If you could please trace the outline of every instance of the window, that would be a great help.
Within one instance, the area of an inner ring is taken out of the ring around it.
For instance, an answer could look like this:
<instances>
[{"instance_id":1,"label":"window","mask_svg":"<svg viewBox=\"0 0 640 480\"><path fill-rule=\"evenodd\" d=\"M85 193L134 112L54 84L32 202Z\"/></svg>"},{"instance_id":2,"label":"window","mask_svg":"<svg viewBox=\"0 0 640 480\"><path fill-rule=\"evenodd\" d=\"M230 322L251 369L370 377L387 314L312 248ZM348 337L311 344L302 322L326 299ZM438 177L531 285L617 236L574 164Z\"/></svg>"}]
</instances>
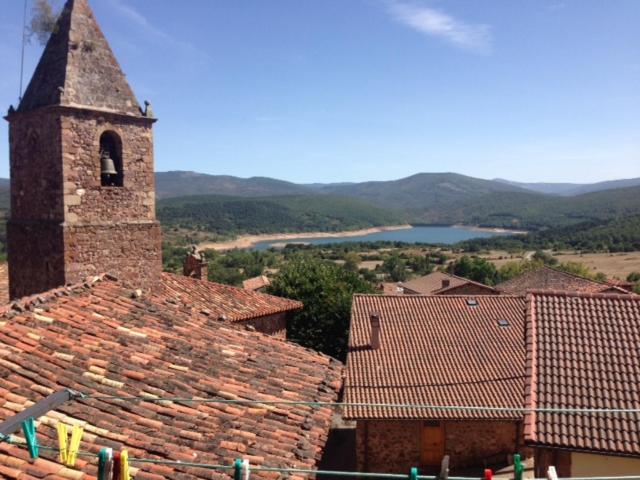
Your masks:
<instances>
[{"instance_id":1,"label":"window","mask_svg":"<svg viewBox=\"0 0 640 480\"><path fill-rule=\"evenodd\" d=\"M107 131L100 136L100 174L102 186L117 187L122 187L124 177L122 157L122 144L119 136L115 132Z\"/></svg>"}]
</instances>

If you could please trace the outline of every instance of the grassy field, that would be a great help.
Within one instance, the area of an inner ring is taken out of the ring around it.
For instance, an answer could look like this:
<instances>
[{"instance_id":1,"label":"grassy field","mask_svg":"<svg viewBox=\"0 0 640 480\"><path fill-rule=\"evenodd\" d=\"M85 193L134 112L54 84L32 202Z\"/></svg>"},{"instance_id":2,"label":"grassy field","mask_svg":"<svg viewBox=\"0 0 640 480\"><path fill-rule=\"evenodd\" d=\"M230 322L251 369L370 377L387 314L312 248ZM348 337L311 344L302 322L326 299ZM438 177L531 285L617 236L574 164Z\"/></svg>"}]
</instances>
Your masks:
<instances>
[{"instance_id":1,"label":"grassy field","mask_svg":"<svg viewBox=\"0 0 640 480\"><path fill-rule=\"evenodd\" d=\"M610 277L621 279L626 279L627 275L633 271L640 272L640 252L610 253L588 253L582 254L568 251L553 255L560 263L569 262L578 262L586 265L593 270L594 273L601 272ZM504 251L491 251L489 254L480 255L495 264L498 268L508 262L522 259L523 256L514 255Z\"/></svg>"}]
</instances>

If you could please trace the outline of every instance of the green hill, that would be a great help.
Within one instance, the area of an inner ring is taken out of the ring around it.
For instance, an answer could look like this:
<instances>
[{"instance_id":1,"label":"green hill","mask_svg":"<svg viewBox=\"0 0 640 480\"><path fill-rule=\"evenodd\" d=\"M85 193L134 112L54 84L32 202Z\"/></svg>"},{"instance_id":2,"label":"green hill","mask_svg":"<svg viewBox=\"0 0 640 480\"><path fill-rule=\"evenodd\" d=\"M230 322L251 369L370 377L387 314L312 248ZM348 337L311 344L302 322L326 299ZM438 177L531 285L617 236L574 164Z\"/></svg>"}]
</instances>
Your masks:
<instances>
[{"instance_id":1,"label":"green hill","mask_svg":"<svg viewBox=\"0 0 640 480\"><path fill-rule=\"evenodd\" d=\"M326 195L291 195L255 198L246 198L223 196L191 196L167 199L159 201L157 209L158 217L164 226L206 231L224 235L246 233L256 234L267 233L318 231L338 231L404 223L405 218L401 215L375 207L355 199Z\"/></svg>"},{"instance_id":2,"label":"green hill","mask_svg":"<svg viewBox=\"0 0 640 480\"><path fill-rule=\"evenodd\" d=\"M524 235L478 239L463 242L457 246L466 250L493 249L521 250L558 249L573 249L583 251L605 251L612 252L640 250L640 214L627 217L617 218L609 220L592 220L569 226L553 228Z\"/></svg>"},{"instance_id":3,"label":"green hill","mask_svg":"<svg viewBox=\"0 0 640 480\"><path fill-rule=\"evenodd\" d=\"M186 171L156 172L156 194L159 199L196 195L225 195L241 197L250 197L304 194L311 193L307 187L276 179L263 177L241 178L232 176L220 175L211 175Z\"/></svg>"}]
</instances>

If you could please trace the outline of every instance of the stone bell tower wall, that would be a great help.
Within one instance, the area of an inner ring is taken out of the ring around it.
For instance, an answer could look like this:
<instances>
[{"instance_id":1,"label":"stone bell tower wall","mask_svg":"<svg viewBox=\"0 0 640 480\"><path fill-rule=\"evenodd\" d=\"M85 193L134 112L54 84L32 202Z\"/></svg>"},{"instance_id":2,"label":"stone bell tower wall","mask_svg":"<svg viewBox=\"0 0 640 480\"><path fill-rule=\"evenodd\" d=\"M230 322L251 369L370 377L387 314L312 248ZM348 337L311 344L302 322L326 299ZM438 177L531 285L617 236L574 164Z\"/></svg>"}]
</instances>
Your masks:
<instances>
[{"instance_id":1,"label":"stone bell tower wall","mask_svg":"<svg viewBox=\"0 0 640 480\"><path fill-rule=\"evenodd\" d=\"M95 223L102 224L112 222L155 222L155 187L153 163L153 152L152 119L133 117L99 112L90 110L67 109L60 118L63 167L64 219L67 225ZM121 146L121 153L123 173L123 185L110 187L101 185L100 138L106 132L117 137Z\"/></svg>"}]
</instances>

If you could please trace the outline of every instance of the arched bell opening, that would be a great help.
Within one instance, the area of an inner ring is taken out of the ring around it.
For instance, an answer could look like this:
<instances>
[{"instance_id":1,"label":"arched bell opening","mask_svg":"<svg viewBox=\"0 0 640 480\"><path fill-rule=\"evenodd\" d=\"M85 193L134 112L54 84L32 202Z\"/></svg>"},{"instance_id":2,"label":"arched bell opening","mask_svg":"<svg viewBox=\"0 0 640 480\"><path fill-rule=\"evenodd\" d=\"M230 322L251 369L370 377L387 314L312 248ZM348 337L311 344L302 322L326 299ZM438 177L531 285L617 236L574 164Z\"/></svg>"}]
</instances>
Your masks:
<instances>
[{"instance_id":1,"label":"arched bell opening","mask_svg":"<svg viewBox=\"0 0 640 480\"><path fill-rule=\"evenodd\" d=\"M122 187L124 177L122 157L122 144L119 136L114 131L105 131L100 138L100 169L101 185L105 186Z\"/></svg>"}]
</instances>

